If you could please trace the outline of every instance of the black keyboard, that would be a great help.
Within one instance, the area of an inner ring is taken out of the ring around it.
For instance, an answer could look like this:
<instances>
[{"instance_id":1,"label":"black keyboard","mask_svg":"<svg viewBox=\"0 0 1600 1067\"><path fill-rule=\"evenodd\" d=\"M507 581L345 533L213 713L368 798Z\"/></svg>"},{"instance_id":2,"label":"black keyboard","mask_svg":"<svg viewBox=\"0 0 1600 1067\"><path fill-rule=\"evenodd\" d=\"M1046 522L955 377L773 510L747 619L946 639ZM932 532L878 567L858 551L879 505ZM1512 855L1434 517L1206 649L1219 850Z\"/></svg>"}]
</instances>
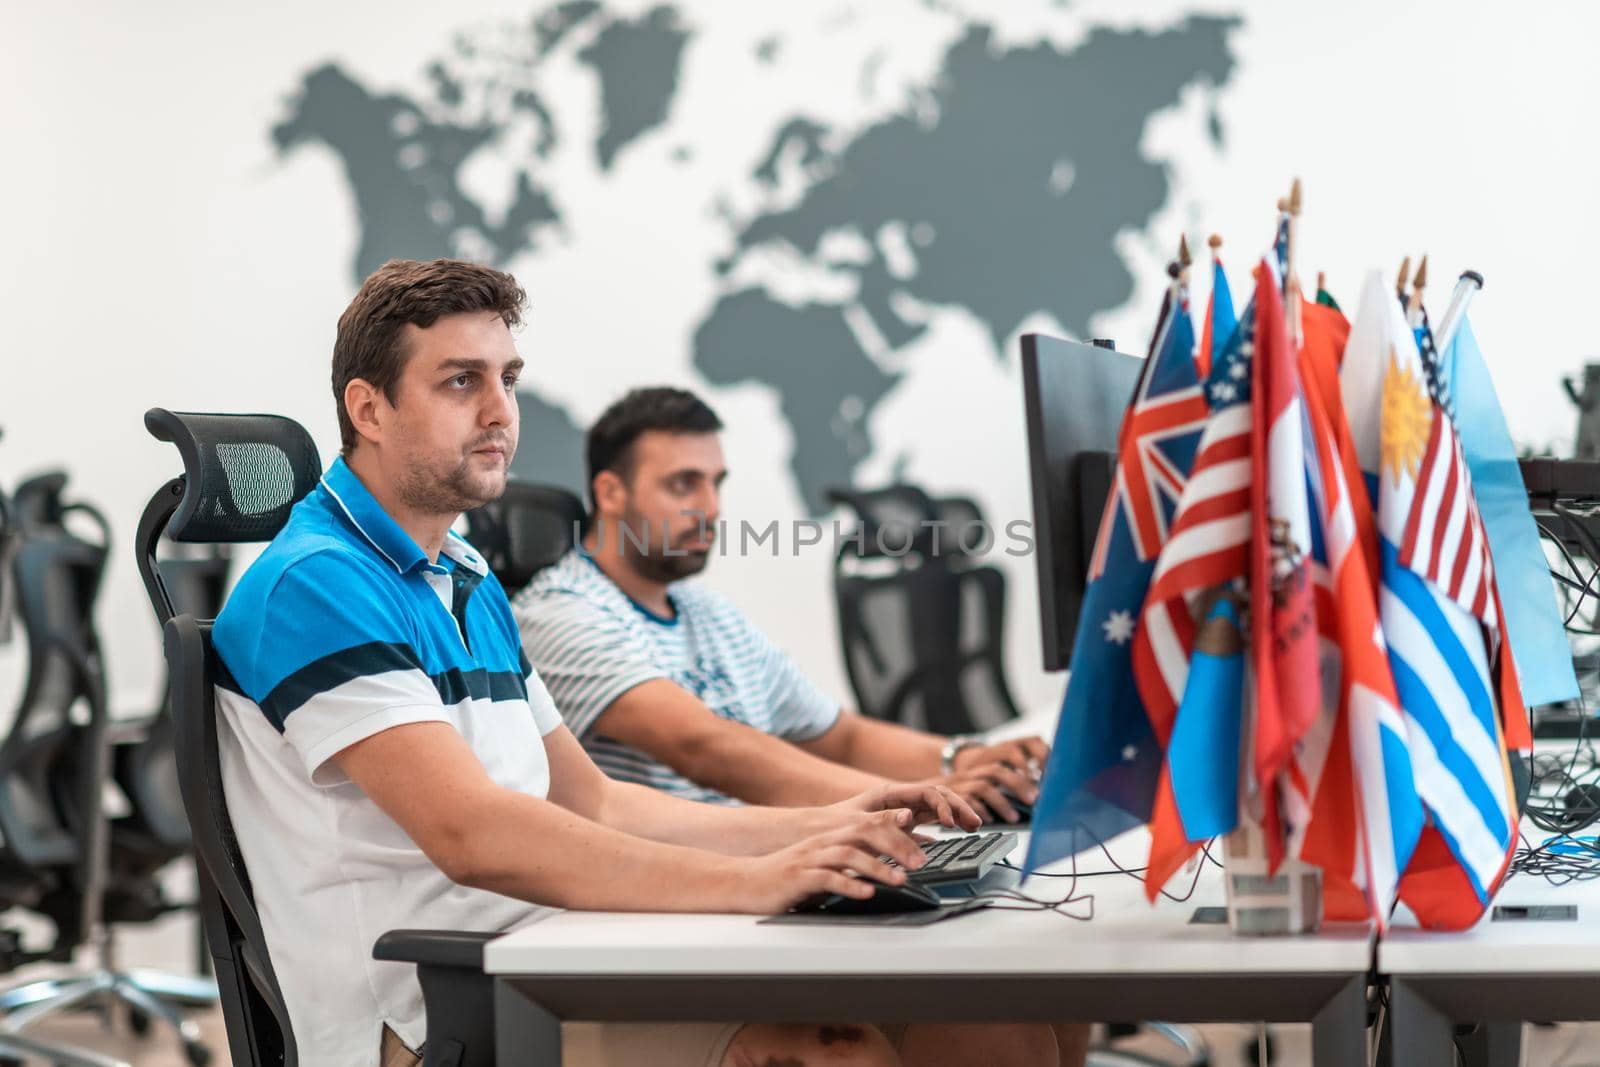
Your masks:
<instances>
[{"instance_id":1,"label":"black keyboard","mask_svg":"<svg viewBox=\"0 0 1600 1067\"><path fill-rule=\"evenodd\" d=\"M927 862L922 868L908 872L908 883L920 885L935 885L968 882L980 879L998 862L1009 854L1015 846L1017 834L1007 832L991 832L939 839L922 846ZM894 859L888 859L889 866L900 866Z\"/></svg>"}]
</instances>

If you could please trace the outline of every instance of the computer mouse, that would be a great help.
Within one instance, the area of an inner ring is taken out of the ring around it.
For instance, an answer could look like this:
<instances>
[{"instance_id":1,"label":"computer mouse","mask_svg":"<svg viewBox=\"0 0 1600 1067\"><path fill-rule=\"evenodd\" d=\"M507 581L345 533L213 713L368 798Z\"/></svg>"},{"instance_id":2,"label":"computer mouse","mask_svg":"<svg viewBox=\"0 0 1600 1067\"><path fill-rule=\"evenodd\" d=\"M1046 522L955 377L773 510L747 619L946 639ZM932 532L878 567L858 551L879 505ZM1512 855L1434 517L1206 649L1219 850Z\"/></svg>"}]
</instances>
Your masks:
<instances>
[{"instance_id":1,"label":"computer mouse","mask_svg":"<svg viewBox=\"0 0 1600 1067\"><path fill-rule=\"evenodd\" d=\"M796 906L796 911L841 915L868 915L930 910L938 907L944 902L937 892L926 886L910 883L897 886L876 883L876 891L872 897L861 899L830 893L818 894Z\"/></svg>"},{"instance_id":2,"label":"computer mouse","mask_svg":"<svg viewBox=\"0 0 1600 1067\"><path fill-rule=\"evenodd\" d=\"M1016 812L1018 817L1016 823L1008 823L997 813L992 813L989 821L984 824L988 827L1005 828L1014 828L1031 822L1033 811L1033 805L1018 798L1007 789L1001 788L1000 793Z\"/></svg>"}]
</instances>

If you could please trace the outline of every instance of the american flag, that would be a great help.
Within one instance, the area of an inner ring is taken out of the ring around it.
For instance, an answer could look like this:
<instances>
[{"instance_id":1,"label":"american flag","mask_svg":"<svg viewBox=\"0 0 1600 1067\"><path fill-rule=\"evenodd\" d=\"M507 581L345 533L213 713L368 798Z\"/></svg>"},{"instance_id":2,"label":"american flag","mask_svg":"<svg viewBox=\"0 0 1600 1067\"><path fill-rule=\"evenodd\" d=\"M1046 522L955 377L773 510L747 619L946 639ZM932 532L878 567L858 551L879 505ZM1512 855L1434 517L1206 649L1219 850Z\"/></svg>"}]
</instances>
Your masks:
<instances>
[{"instance_id":1,"label":"american flag","mask_svg":"<svg viewBox=\"0 0 1600 1067\"><path fill-rule=\"evenodd\" d=\"M1494 586L1493 565L1481 516L1472 497L1465 460L1451 420L1437 405L1438 417L1433 418L1425 452L1416 475L1416 490L1421 500L1407 518L1399 548L1400 564L1432 582L1447 596L1493 631L1498 625L1497 605L1491 593Z\"/></svg>"}]
</instances>

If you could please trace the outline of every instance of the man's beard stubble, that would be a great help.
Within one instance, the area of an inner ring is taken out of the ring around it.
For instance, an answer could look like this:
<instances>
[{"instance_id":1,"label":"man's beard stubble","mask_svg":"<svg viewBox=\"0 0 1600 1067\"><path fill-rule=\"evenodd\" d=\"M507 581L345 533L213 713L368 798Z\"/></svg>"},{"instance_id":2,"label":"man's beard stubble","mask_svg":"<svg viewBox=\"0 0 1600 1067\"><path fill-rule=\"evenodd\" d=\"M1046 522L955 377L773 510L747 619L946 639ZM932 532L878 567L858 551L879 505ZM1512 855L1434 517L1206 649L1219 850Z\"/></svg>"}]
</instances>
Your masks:
<instances>
[{"instance_id":1,"label":"man's beard stubble","mask_svg":"<svg viewBox=\"0 0 1600 1067\"><path fill-rule=\"evenodd\" d=\"M618 530L617 543L613 548L639 575L651 581L667 584L696 575L705 569L709 561L710 551L687 551L675 546L671 554L667 553L664 542L665 528L653 530L648 520L633 514L625 514ZM691 530L677 538L680 544L697 538L703 531ZM644 548L639 547L639 534L644 534ZM624 528L632 533L621 533Z\"/></svg>"},{"instance_id":2,"label":"man's beard stubble","mask_svg":"<svg viewBox=\"0 0 1600 1067\"><path fill-rule=\"evenodd\" d=\"M414 465L406 471L397 487L400 498L409 507L430 514L459 514L477 508L503 495L509 475L509 467L515 452L515 444L498 437L491 437L472 443L455 467L441 476L419 465ZM474 450L496 443L505 448L504 470L497 486L491 490L474 486L472 467Z\"/></svg>"}]
</instances>

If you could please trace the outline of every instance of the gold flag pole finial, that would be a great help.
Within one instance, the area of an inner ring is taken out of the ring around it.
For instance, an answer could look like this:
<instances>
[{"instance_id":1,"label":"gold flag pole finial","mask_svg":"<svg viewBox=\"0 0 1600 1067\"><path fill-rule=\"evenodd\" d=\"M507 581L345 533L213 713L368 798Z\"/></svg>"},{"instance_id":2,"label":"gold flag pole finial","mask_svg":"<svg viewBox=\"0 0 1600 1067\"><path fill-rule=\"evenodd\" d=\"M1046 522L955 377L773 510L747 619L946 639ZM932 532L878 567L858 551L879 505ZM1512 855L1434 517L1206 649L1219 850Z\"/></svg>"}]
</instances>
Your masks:
<instances>
[{"instance_id":1,"label":"gold flag pole finial","mask_svg":"<svg viewBox=\"0 0 1600 1067\"><path fill-rule=\"evenodd\" d=\"M1414 328L1421 324L1423 299L1426 280L1427 256L1424 254L1419 263L1418 268L1412 282L1412 291L1405 303L1408 318Z\"/></svg>"},{"instance_id":2,"label":"gold flag pole finial","mask_svg":"<svg viewBox=\"0 0 1600 1067\"><path fill-rule=\"evenodd\" d=\"M1193 261L1191 253L1187 242L1186 235L1180 235L1180 241L1178 257L1181 266L1186 268L1191 265Z\"/></svg>"},{"instance_id":3,"label":"gold flag pole finial","mask_svg":"<svg viewBox=\"0 0 1600 1067\"><path fill-rule=\"evenodd\" d=\"M1319 293L1326 290L1326 283L1325 285L1326 276L1324 271L1319 271L1317 274L1317 289Z\"/></svg>"},{"instance_id":4,"label":"gold flag pole finial","mask_svg":"<svg viewBox=\"0 0 1600 1067\"><path fill-rule=\"evenodd\" d=\"M1219 234L1214 233L1209 236L1207 243L1214 259L1218 256L1219 250L1223 242Z\"/></svg>"},{"instance_id":5,"label":"gold flag pole finial","mask_svg":"<svg viewBox=\"0 0 1600 1067\"><path fill-rule=\"evenodd\" d=\"M1399 270L1396 285L1397 291L1403 294L1406 288L1410 273L1410 256L1405 256Z\"/></svg>"},{"instance_id":6,"label":"gold flag pole finial","mask_svg":"<svg viewBox=\"0 0 1600 1067\"><path fill-rule=\"evenodd\" d=\"M1297 216L1301 213L1302 205L1302 183L1300 178L1296 177L1293 180L1289 197L1287 210L1292 216Z\"/></svg>"}]
</instances>

